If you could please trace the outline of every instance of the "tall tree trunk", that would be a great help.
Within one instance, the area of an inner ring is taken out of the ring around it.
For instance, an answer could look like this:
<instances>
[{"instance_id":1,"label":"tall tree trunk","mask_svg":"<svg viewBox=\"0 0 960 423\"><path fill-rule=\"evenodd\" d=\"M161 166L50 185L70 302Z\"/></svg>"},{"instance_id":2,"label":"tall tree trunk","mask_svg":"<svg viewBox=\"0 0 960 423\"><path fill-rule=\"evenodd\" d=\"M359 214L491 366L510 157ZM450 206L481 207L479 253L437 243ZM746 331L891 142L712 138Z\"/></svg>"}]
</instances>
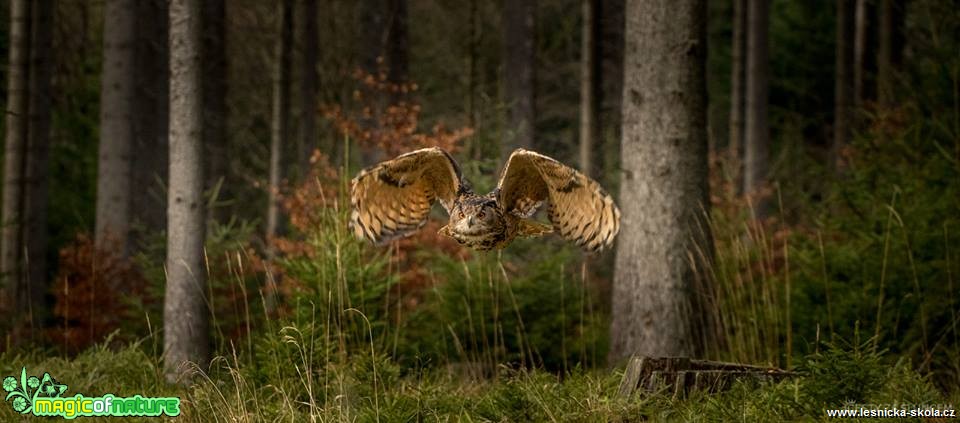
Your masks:
<instances>
[{"instance_id":1,"label":"tall tree trunk","mask_svg":"<svg viewBox=\"0 0 960 423\"><path fill-rule=\"evenodd\" d=\"M704 0L639 0L627 2L622 154L622 175L620 201L623 206L622 227L616 253L612 311L610 363L615 363L632 354L655 356L692 356L697 350L692 323L695 319L693 303L695 268L688 257L710 257L704 212L708 209L705 57L706 53L706 5Z\"/></svg>"},{"instance_id":2,"label":"tall tree trunk","mask_svg":"<svg viewBox=\"0 0 960 423\"><path fill-rule=\"evenodd\" d=\"M600 56L602 64L602 72L603 92L600 103L606 117L602 122L600 139L621 140L622 121L624 74L624 64L625 0L602 0L599 14L602 18L601 35L603 39L601 43ZM606 169L620 169L620 142L601 143L595 150L603 155L603 159L596 161ZM619 178L619 174L612 174L606 175L599 175L606 183L613 183L612 178Z\"/></svg>"},{"instance_id":3,"label":"tall tree trunk","mask_svg":"<svg viewBox=\"0 0 960 423\"><path fill-rule=\"evenodd\" d=\"M742 192L743 160L745 100L745 72L746 40L747 0L733 0L733 27L731 57L731 81L728 152L732 169L732 173L735 189L738 194Z\"/></svg>"},{"instance_id":4,"label":"tall tree trunk","mask_svg":"<svg viewBox=\"0 0 960 423\"><path fill-rule=\"evenodd\" d=\"M599 7L599 0L581 0L582 12L582 21L580 77L580 125L579 158L581 172L589 176L597 177L599 169L595 170L594 166L597 159L603 156L593 154L599 143L598 137L600 124L600 118L598 104L600 93L600 77L598 55L598 32L597 18Z\"/></svg>"},{"instance_id":5,"label":"tall tree trunk","mask_svg":"<svg viewBox=\"0 0 960 423\"><path fill-rule=\"evenodd\" d=\"M879 8L879 18L876 85L878 102L881 107L889 107L893 105L894 68L893 59L895 33L898 29L895 23L897 14L895 0L881 0Z\"/></svg>"},{"instance_id":6,"label":"tall tree trunk","mask_svg":"<svg viewBox=\"0 0 960 423\"><path fill-rule=\"evenodd\" d=\"M409 71L409 48L407 0L390 0L390 13L389 48L388 47L389 80L396 84L402 84L407 82Z\"/></svg>"},{"instance_id":7,"label":"tall tree trunk","mask_svg":"<svg viewBox=\"0 0 960 423\"><path fill-rule=\"evenodd\" d=\"M3 281L7 292L8 309L17 312L23 312L22 306L28 304L24 295L21 261L23 244L22 233L24 202L23 194L24 160L28 130L28 98L30 30L30 16L31 2L24 0L11 0L10 5L10 34L5 131L3 204L2 209L2 264Z\"/></svg>"},{"instance_id":8,"label":"tall tree trunk","mask_svg":"<svg viewBox=\"0 0 960 423\"><path fill-rule=\"evenodd\" d=\"M169 54L167 45L169 37L167 0L143 0L137 2L137 19L135 80L134 119L135 150L137 154L132 155L131 177L134 188L131 192L131 218L143 230L134 237L136 243L141 244L166 229L166 193L168 166L169 94Z\"/></svg>"},{"instance_id":9,"label":"tall tree trunk","mask_svg":"<svg viewBox=\"0 0 960 423\"><path fill-rule=\"evenodd\" d=\"M208 312L206 305L206 270L203 266L204 259L205 219L203 193L204 184L202 131L203 121L200 48L201 40L200 0L171 0L169 13L170 21L170 179L168 195L167 281L164 308L164 368L166 379L171 382L181 381L187 370L184 363L192 362L204 367L209 357Z\"/></svg>"},{"instance_id":10,"label":"tall tree trunk","mask_svg":"<svg viewBox=\"0 0 960 423\"><path fill-rule=\"evenodd\" d=\"M834 169L840 171L843 167L842 153L849 142L852 120L853 76L852 72L853 60L853 47L851 40L853 35L854 7L853 0L837 0L836 29L835 80L834 138L831 148L831 164Z\"/></svg>"},{"instance_id":11,"label":"tall tree trunk","mask_svg":"<svg viewBox=\"0 0 960 423\"><path fill-rule=\"evenodd\" d=\"M226 38L226 0L204 0L202 6L202 46L201 63L203 71L203 104L204 114L203 139L208 167L206 171L205 188L210 191L219 186L218 196L222 196L226 186L225 182L229 161L227 129L228 109L226 101L228 64ZM222 210L212 207L207 212L207 219L214 220L230 218Z\"/></svg>"},{"instance_id":12,"label":"tall tree trunk","mask_svg":"<svg viewBox=\"0 0 960 423\"><path fill-rule=\"evenodd\" d=\"M376 75L379 69L379 60L385 60L385 38L388 32L383 28L389 28L389 25L384 23L384 11L387 7L386 0L369 0L363 3L361 14L361 25L369 30L364 31L362 41L364 45L360 52L360 59L365 70L370 73Z\"/></svg>"},{"instance_id":13,"label":"tall tree trunk","mask_svg":"<svg viewBox=\"0 0 960 423\"><path fill-rule=\"evenodd\" d=\"M769 154L768 93L769 67L768 40L769 14L769 0L750 0L748 8L746 66L746 86L744 164L743 192L752 198L754 217L763 218L767 212L767 201L760 191L767 185Z\"/></svg>"},{"instance_id":14,"label":"tall tree trunk","mask_svg":"<svg viewBox=\"0 0 960 423\"><path fill-rule=\"evenodd\" d=\"M501 147L501 158L505 160L514 148L531 148L535 145L536 101L536 0L505 0L503 8L504 46L504 60L503 64L504 80L504 101L508 110L506 141Z\"/></svg>"},{"instance_id":15,"label":"tall tree trunk","mask_svg":"<svg viewBox=\"0 0 960 423\"><path fill-rule=\"evenodd\" d=\"M306 175L309 170L309 161L314 149L319 148L318 141L319 135L317 127L318 92L319 84L317 71L319 52L318 7L318 0L304 0L303 21L301 36L303 48L301 111L302 115L301 122L300 140L301 151L300 151L302 175Z\"/></svg>"},{"instance_id":16,"label":"tall tree trunk","mask_svg":"<svg viewBox=\"0 0 960 423\"><path fill-rule=\"evenodd\" d=\"M466 101L465 108L467 120L467 126L471 128L476 128L477 124L477 110L476 99L479 74L478 70L479 54L478 7L479 0L469 0L468 27L466 79ZM481 157L482 148L478 144L474 137L471 137L466 140L465 152L466 156L475 160Z\"/></svg>"},{"instance_id":17,"label":"tall tree trunk","mask_svg":"<svg viewBox=\"0 0 960 423\"><path fill-rule=\"evenodd\" d=\"M32 323L38 323L37 318L42 309L47 286L47 276L46 259L48 234L47 221L49 163L48 159L52 100L51 79L53 68L52 58L54 18L54 0L34 0L33 5L31 30L29 98L29 125L27 141L24 191L25 205L25 223L24 242L26 249L26 295L29 301L25 306L29 309Z\"/></svg>"},{"instance_id":18,"label":"tall tree trunk","mask_svg":"<svg viewBox=\"0 0 960 423\"><path fill-rule=\"evenodd\" d=\"M271 128L268 203L265 237L269 245L270 240L277 235L279 227L279 190L282 177L282 155L283 147L289 140L290 80L290 74L292 50L292 0L282 0L279 6L280 19L278 23L278 34L277 43L275 47L277 56L274 70L273 85L272 120Z\"/></svg>"},{"instance_id":19,"label":"tall tree trunk","mask_svg":"<svg viewBox=\"0 0 960 423\"><path fill-rule=\"evenodd\" d=\"M858 108L862 106L864 95L865 57L866 50L868 22L867 13L867 0L856 0L855 9L855 25L854 48L853 71L853 105Z\"/></svg>"},{"instance_id":20,"label":"tall tree trunk","mask_svg":"<svg viewBox=\"0 0 960 423\"><path fill-rule=\"evenodd\" d=\"M106 0L104 5L103 64L101 87L100 122L100 135L98 163L95 242L98 249L111 250L122 256L126 256L130 224L130 211L131 147L134 141L133 102L135 91L135 60L136 2L129 0Z\"/></svg>"}]
</instances>

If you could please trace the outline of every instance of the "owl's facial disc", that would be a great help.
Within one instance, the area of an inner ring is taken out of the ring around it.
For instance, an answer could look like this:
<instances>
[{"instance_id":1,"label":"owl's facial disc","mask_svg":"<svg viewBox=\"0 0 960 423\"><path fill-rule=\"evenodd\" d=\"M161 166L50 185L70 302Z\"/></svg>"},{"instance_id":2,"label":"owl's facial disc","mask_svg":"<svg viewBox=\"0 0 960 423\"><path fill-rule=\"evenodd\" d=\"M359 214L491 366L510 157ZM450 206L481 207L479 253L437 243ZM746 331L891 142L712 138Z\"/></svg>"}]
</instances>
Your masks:
<instances>
[{"instance_id":1,"label":"owl's facial disc","mask_svg":"<svg viewBox=\"0 0 960 423\"><path fill-rule=\"evenodd\" d=\"M475 236L490 233L503 225L495 207L495 203L490 202L486 203L462 204L453 210L450 219L450 227L453 233L466 236Z\"/></svg>"}]
</instances>

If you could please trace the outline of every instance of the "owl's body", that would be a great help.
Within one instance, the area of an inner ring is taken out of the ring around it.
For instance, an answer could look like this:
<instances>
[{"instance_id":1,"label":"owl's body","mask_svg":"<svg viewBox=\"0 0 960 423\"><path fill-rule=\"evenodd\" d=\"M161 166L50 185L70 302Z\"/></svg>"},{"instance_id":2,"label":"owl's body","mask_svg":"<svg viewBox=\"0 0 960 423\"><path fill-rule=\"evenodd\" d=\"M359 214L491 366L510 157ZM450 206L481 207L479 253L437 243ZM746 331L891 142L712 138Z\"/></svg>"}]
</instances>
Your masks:
<instances>
[{"instance_id":1,"label":"owl's body","mask_svg":"<svg viewBox=\"0 0 960 423\"><path fill-rule=\"evenodd\" d=\"M448 224L438 232L452 238L461 244L480 251L504 248L516 238L538 236L557 230L563 238L573 241L588 251L598 251L610 245L619 230L620 213L613 201L596 182L575 170L547 157L534 152L518 149L510 157L496 189L485 195L476 194L462 177L459 166L449 154L437 148L427 148L408 153L361 171L351 183L351 225L357 235L375 242L381 242L411 233L425 224L433 201L439 201L450 215ZM549 215L552 226L530 219L543 204L550 204Z\"/></svg>"},{"instance_id":2,"label":"owl's body","mask_svg":"<svg viewBox=\"0 0 960 423\"><path fill-rule=\"evenodd\" d=\"M499 201L497 191L492 192L485 195L478 195L467 190L455 200L454 207L451 211L448 225L441 229L440 233L452 238L461 244L474 249L482 251L504 248L518 237L535 236L544 233L548 233L552 230L549 226L505 212Z\"/></svg>"},{"instance_id":3,"label":"owl's body","mask_svg":"<svg viewBox=\"0 0 960 423\"><path fill-rule=\"evenodd\" d=\"M441 234L449 236L464 245L479 250L488 250L505 246L511 241L515 232L516 220L504 215L493 193L481 196L468 191L458 196L451 211L448 225L441 229Z\"/></svg>"}]
</instances>

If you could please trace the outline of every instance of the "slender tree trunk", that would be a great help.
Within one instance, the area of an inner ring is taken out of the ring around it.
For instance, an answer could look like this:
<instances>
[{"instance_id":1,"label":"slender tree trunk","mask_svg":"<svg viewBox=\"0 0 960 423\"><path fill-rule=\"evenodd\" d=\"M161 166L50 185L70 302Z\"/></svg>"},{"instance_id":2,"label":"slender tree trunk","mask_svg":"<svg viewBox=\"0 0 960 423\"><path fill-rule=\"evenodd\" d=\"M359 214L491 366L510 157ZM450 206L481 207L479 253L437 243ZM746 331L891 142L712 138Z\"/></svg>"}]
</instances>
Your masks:
<instances>
[{"instance_id":1,"label":"slender tree trunk","mask_svg":"<svg viewBox=\"0 0 960 423\"><path fill-rule=\"evenodd\" d=\"M49 162L48 157L50 138L51 107L52 101L51 79L53 68L52 58L54 18L54 0L35 0L33 4L31 29L32 37L30 50L29 113L29 122L24 189L25 207L25 222L24 243L26 247L26 262L27 278L26 295L29 301L25 306L29 309L32 324L37 324L38 313L42 312L47 285L46 253L47 249L47 221Z\"/></svg>"},{"instance_id":2,"label":"slender tree trunk","mask_svg":"<svg viewBox=\"0 0 960 423\"><path fill-rule=\"evenodd\" d=\"M394 78L389 69L392 60L389 56L393 21L392 11L394 7L392 0L369 0L363 2L362 15L362 25L368 29L365 34L361 51L361 57L366 71L376 77ZM370 166L379 162L385 158L381 149L369 145L362 148L357 148L362 166ZM372 106L375 115L383 109L388 100L381 98L373 100ZM372 128L373 122L368 121L361 123L369 129Z\"/></svg>"},{"instance_id":3,"label":"slender tree trunk","mask_svg":"<svg viewBox=\"0 0 960 423\"><path fill-rule=\"evenodd\" d=\"M11 0L10 5L10 36L8 54L9 56L5 129L4 174L2 217L2 264L3 280L11 310L19 313L23 312L23 305L27 304L23 283L21 261L23 244L22 233L24 202L23 193L24 161L28 130L28 98L30 30L30 16L31 2L24 0Z\"/></svg>"},{"instance_id":4,"label":"slender tree trunk","mask_svg":"<svg viewBox=\"0 0 960 423\"><path fill-rule=\"evenodd\" d=\"M501 158L505 160L514 148L532 148L535 144L536 102L536 0L505 0L503 8L504 46L504 60L503 64L504 80L504 101L508 110L507 140L501 147Z\"/></svg>"},{"instance_id":5,"label":"slender tree trunk","mask_svg":"<svg viewBox=\"0 0 960 423\"><path fill-rule=\"evenodd\" d=\"M855 25L854 48L853 71L853 104L856 108L860 108L863 104L864 94L865 61L868 25L867 10L867 0L856 0L855 11Z\"/></svg>"},{"instance_id":6,"label":"slender tree trunk","mask_svg":"<svg viewBox=\"0 0 960 423\"><path fill-rule=\"evenodd\" d=\"M843 167L843 151L848 144L851 130L852 116L853 76L852 72L853 62L853 46L851 42L852 37L854 16L853 0L836 0L837 9L835 84L834 137L831 149L831 155L832 167L839 172Z\"/></svg>"},{"instance_id":7,"label":"slender tree trunk","mask_svg":"<svg viewBox=\"0 0 960 423\"><path fill-rule=\"evenodd\" d=\"M389 46L388 50L389 80L396 84L402 84L408 82L409 66L409 48L408 23L407 0L390 0L390 19Z\"/></svg>"},{"instance_id":8,"label":"slender tree trunk","mask_svg":"<svg viewBox=\"0 0 960 423\"><path fill-rule=\"evenodd\" d=\"M602 122L601 145L594 149L604 157L597 161L602 169L620 169L620 144L622 124L624 69L625 0L601 0L600 14L604 23L601 26L603 40L601 44L600 54L603 72L603 94L600 101L606 117ZM605 182L613 183L612 177L619 179L619 174L609 174L600 175ZM603 142L603 139L618 140L618 142Z\"/></svg>"},{"instance_id":9,"label":"slender tree trunk","mask_svg":"<svg viewBox=\"0 0 960 423\"><path fill-rule=\"evenodd\" d=\"M303 23L301 36L303 45L303 56L301 108L302 117L301 122L301 152L300 150L302 175L306 175L310 165L309 161L314 149L319 147L318 142L319 136L317 125L318 92L319 86L317 70L319 51L318 11L318 0L304 0Z\"/></svg>"},{"instance_id":10,"label":"slender tree trunk","mask_svg":"<svg viewBox=\"0 0 960 423\"><path fill-rule=\"evenodd\" d=\"M210 192L219 187L218 196L222 196L223 191L227 186L224 182L226 178L229 155L227 131L228 108L226 103L228 68L226 30L226 0L204 0L201 7L202 37L202 47L201 62L203 70L203 101L204 115L203 138L208 166L205 178L205 186ZM211 221L230 218L215 207L207 211L207 219Z\"/></svg>"},{"instance_id":11,"label":"slender tree trunk","mask_svg":"<svg viewBox=\"0 0 960 423\"><path fill-rule=\"evenodd\" d=\"M467 65L467 81L466 110L468 126L472 128L476 127L476 91L478 75L478 56L479 32L477 28L478 0L469 0L468 40ZM468 148L468 152L474 150L473 148ZM468 139L468 143L473 143ZM471 154L471 157L476 157Z\"/></svg>"},{"instance_id":12,"label":"slender tree trunk","mask_svg":"<svg viewBox=\"0 0 960 423\"><path fill-rule=\"evenodd\" d=\"M745 100L745 74L746 40L747 0L733 0L733 28L731 58L731 78L729 138L728 148L734 184L737 194L742 193L743 159Z\"/></svg>"},{"instance_id":13,"label":"slender tree trunk","mask_svg":"<svg viewBox=\"0 0 960 423\"><path fill-rule=\"evenodd\" d=\"M599 7L599 0L581 0L582 12L583 17L581 41L580 86L581 90L580 103L580 129L579 152L580 171L589 176L596 177L598 172L593 168L597 157L594 152L599 144L598 137L600 124L598 103L600 91L600 77L597 45L598 35L597 14Z\"/></svg>"},{"instance_id":14,"label":"slender tree trunk","mask_svg":"<svg viewBox=\"0 0 960 423\"><path fill-rule=\"evenodd\" d=\"M279 36L277 40L276 48L277 60L275 65L273 81L273 94L268 199L268 204L265 237L269 245L270 240L277 235L279 227L279 191L282 175L282 156L283 146L287 144L289 140L290 82L290 76L292 49L292 0L282 0L279 6L280 18L278 25Z\"/></svg>"},{"instance_id":15,"label":"slender tree trunk","mask_svg":"<svg viewBox=\"0 0 960 423\"><path fill-rule=\"evenodd\" d=\"M769 154L768 94L769 68L768 39L769 15L769 0L749 0L746 63L746 86L744 164L744 181L743 192L752 198L754 215L758 218L764 218L767 212L767 201L761 190L767 185Z\"/></svg>"},{"instance_id":16,"label":"slender tree trunk","mask_svg":"<svg viewBox=\"0 0 960 423\"><path fill-rule=\"evenodd\" d=\"M164 368L166 379L170 382L182 381L188 370L184 363L191 362L205 368L209 355L208 311L206 305L206 270L203 265L204 259L205 217L203 196L204 174L202 170L203 159L202 128L204 121L201 82L201 17L200 0L171 0L170 5L170 158L168 202L167 279L164 312Z\"/></svg>"},{"instance_id":17,"label":"slender tree trunk","mask_svg":"<svg viewBox=\"0 0 960 423\"><path fill-rule=\"evenodd\" d=\"M706 3L702 0L638 0L627 2L622 154L622 176L620 202L623 206L622 227L617 246L613 292L610 362L615 363L633 354L652 356L690 356L697 353L692 324L696 318L693 305L695 268L689 257L699 260L710 255L705 219L708 206L705 60L706 54Z\"/></svg>"},{"instance_id":18,"label":"slender tree trunk","mask_svg":"<svg viewBox=\"0 0 960 423\"><path fill-rule=\"evenodd\" d=\"M369 0L364 2L362 8L361 24L369 30L364 31L363 47L360 53L361 60L366 71L376 75L379 69L379 60L385 60L384 56L386 48L385 39L387 32L384 28L390 28L384 21L384 11L387 7L386 0Z\"/></svg>"},{"instance_id":19,"label":"slender tree trunk","mask_svg":"<svg viewBox=\"0 0 960 423\"><path fill-rule=\"evenodd\" d=\"M100 137L98 163L95 240L98 249L111 250L124 257L128 251L127 245L130 226L131 180L131 147L134 141L134 124L133 109L135 90L135 64L136 4L131 0L106 0L104 5L103 66L101 86L100 125Z\"/></svg>"},{"instance_id":20,"label":"slender tree trunk","mask_svg":"<svg viewBox=\"0 0 960 423\"><path fill-rule=\"evenodd\" d=\"M134 113L135 154L131 156L131 173L132 183L135 188L131 190L131 216L143 230L134 237L136 243L141 244L166 229L166 192L169 154L168 147L169 113L169 54L167 45L169 37L167 0L143 0L137 2L136 59Z\"/></svg>"},{"instance_id":21,"label":"slender tree trunk","mask_svg":"<svg viewBox=\"0 0 960 423\"><path fill-rule=\"evenodd\" d=\"M881 107L889 107L893 105L893 60L894 38L896 27L894 23L895 19L895 0L880 0L879 13L878 45L877 58L877 76L876 80L878 101Z\"/></svg>"},{"instance_id":22,"label":"slender tree trunk","mask_svg":"<svg viewBox=\"0 0 960 423\"><path fill-rule=\"evenodd\" d=\"M467 120L467 126L471 128L477 128L477 103L476 99L479 74L478 70L479 54L478 7L479 0L469 0L468 27L466 79L465 113ZM466 140L465 155L475 160L480 158L482 154L482 148L474 137L471 137Z\"/></svg>"}]
</instances>

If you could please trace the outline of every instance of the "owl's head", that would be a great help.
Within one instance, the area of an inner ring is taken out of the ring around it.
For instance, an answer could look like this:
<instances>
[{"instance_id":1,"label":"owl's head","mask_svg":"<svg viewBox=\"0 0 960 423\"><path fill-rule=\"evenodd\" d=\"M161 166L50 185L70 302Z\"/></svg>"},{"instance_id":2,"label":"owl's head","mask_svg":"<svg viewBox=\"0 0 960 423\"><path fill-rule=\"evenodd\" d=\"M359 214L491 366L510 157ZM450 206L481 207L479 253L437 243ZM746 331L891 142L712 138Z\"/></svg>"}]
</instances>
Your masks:
<instances>
[{"instance_id":1,"label":"owl's head","mask_svg":"<svg viewBox=\"0 0 960 423\"><path fill-rule=\"evenodd\" d=\"M498 233L505 230L505 223L503 215L496 201L490 198L480 196L465 199L456 203L450 214L449 227L454 234L470 236L475 236L483 234Z\"/></svg>"}]
</instances>

